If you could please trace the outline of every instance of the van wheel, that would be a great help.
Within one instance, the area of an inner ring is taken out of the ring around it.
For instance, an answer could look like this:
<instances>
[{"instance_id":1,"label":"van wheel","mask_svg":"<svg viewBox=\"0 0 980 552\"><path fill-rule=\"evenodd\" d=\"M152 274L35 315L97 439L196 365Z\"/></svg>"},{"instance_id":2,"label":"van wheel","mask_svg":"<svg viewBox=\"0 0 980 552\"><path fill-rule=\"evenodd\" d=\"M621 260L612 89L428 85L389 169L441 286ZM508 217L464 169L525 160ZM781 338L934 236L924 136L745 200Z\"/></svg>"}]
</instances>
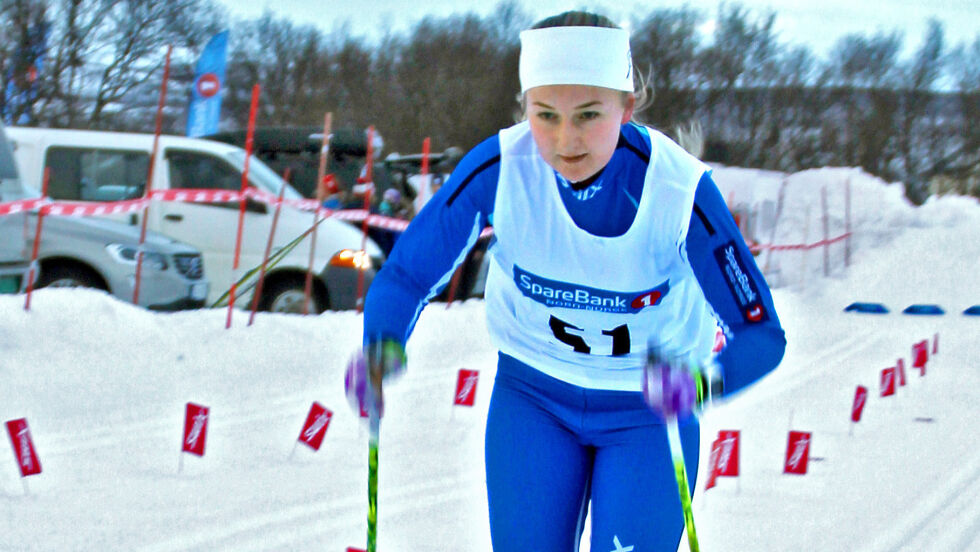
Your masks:
<instances>
[{"instance_id":1,"label":"van wheel","mask_svg":"<svg viewBox=\"0 0 980 552\"><path fill-rule=\"evenodd\" d=\"M305 296L305 282L294 280L281 280L270 283L265 289L259 306L260 310L279 313L302 314ZM311 294L309 306L309 313L316 314L322 312L323 307L315 289Z\"/></svg>"},{"instance_id":2,"label":"van wheel","mask_svg":"<svg viewBox=\"0 0 980 552\"><path fill-rule=\"evenodd\" d=\"M108 291L107 287L104 283L92 270L85 267L74 265L56 265L43 268L37 282L37 288L50 287L84 287L97 289Z\"/></svg>"}]
</instances>

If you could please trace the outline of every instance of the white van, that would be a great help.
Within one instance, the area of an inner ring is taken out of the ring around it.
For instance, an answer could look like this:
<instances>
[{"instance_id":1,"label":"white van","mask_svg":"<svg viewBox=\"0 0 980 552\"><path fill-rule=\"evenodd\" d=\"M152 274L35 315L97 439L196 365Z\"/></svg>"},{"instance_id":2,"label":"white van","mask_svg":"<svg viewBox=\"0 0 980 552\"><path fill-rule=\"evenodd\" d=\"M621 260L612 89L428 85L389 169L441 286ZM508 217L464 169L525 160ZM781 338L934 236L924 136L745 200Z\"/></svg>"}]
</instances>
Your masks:
<instances>
[{"instance_id":1,"label":"white van","mask_svg":"<svg viewBox=\"0 0 980 552\"><path fill-rule=\"evenodd\" d=\"M39 243L36 287L86 287L103 290L129 303L134 297L136 257L140 247L142 229L115 221L85 217L48 215L44 220L42 237ZM145 261L141 277L141 292L138 299L139 305L155 310L196 309L204 306L209 284L203 273L203 262L201 253L190 246L154 232L147 232L142 246ZM32 248L38 221L38 209L0 215L0 293L26 289ZM0 122L0 203L39 198L40 192L24 183L20 178L2 122Z\"/></svg>"},{"instance_id":2,"label":"white van","mask_svg":"<svg viewBox=\"0 0 980 552\"><path fill-rule=\"evenodd\" d=\"M8 127L7 132L25 183L40 189L45 167L50 169L48 195L55 200L104 202L142 197L155 136L149 134ZM249 199L246 206L239 271L232 273L240 202L201 203L153 201L149 209L147 228L198 248L203 253L205 269L211 283L208 304L215 304L230 288L232 280L261 265L274 216L275 206ZM355 227L335 219L321 220L315 243L312 313L330 309L347 309L356 307L359 271L363 273L364 293L384 259L378 246L368 239L362 252L362 235ZM152 190L203 189L239 191L246 152L238 147L213 141L161 135L153 175ZM272 255L298 239L302 240L268 270L259 303L260 309L281 312L302 312L306 270L310 261L310 234L314 213L283 205L278 221ZM284 187L284 199L302 199L301 195L253 155L249 162L249 185L274 196ZM244 286L239 286L237 304L246 304L256 280L253 276ZM138 226L141 213L112 216Z\"/></svg>"}]
</instances>

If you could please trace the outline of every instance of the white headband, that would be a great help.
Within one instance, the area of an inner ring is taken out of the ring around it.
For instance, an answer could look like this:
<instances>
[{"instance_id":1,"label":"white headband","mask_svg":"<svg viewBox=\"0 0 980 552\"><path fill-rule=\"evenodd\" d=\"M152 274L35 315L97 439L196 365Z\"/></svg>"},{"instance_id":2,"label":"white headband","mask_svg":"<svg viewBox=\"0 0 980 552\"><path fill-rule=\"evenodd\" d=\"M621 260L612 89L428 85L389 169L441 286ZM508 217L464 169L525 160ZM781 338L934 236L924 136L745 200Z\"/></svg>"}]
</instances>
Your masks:
<instances>
[{"instance_id":1,"label":"white headband","mask_svg":"<svg viewBox=\"0 0 980 552\"><path fill-rule=\"evenodd\" d=\"M522 93L537 86L565 84L590 85L630 92L634 91L632 76L632 63L628 32L624 29L586 26L566 27L568 26L526 30L520 33L521 46L519 72Z\"/></svg>"}]
</instances>

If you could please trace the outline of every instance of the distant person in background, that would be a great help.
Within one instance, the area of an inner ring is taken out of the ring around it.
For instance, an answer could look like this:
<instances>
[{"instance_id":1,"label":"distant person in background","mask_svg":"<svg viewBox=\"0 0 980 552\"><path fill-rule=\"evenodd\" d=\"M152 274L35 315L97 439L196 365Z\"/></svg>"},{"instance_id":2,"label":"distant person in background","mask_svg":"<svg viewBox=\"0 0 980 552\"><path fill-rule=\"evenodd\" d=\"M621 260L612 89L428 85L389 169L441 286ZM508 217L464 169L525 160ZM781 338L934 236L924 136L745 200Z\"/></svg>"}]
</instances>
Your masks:
<instances>
[{"instance_id":1,"label":"distant person in background","mask_svg":"<svg viewBox=\"0 0 980 552\"><path fill-rule=\"evenodd\" d=\"M378 213L383 215L410 221L414 216L414 209L411 203L404 198L401 192L395 188L388 188L382 195L382 201L379 205Z\"/></svg>"},{"instance_id":2,"label":"distant person in background","mask_svg":"<svg viewBox=\"0 0 980 552\"><path fill-rule=\"evenodd\" d=\"M339 209L341 204L341 191L337 183L335 175L328 173L318 185L315 191L315 198L318 203L324 207L330 209Z\"/></svg>"},{"instance_id":3,"label":"distant person in background","mask_svg":"<svg viewBox=\"0 0 980 552\"><path fill-rule=\"evenodd\" d=\"M403 234L369 290L364 311L363 348L348 366L348 382L369 382L347 388L352 400L381 406L383 382L405 369L404 347L427 300L442 289L488 222L495 234L485 292L486 323L500 356L486 426L485 461L491 537L495 552L571 552L578 549L586 513L591 511L591 551L676 552L684 524L664 420L678 418L690 485L696 481L699 447L698 412L709 398L739 392L775 368L784 354L785 338L767 286L730 215L707 167L661 133L630 120L643 89L634 80L628 33L603 16L585 12L568 12L543 20L521 34L520 75L524 121L499 132L471 150ZM728 347L714 353L718 328L724 330ZM667 362L646 364L651 349L662 353Z\"/></svg>"}]
</instances>

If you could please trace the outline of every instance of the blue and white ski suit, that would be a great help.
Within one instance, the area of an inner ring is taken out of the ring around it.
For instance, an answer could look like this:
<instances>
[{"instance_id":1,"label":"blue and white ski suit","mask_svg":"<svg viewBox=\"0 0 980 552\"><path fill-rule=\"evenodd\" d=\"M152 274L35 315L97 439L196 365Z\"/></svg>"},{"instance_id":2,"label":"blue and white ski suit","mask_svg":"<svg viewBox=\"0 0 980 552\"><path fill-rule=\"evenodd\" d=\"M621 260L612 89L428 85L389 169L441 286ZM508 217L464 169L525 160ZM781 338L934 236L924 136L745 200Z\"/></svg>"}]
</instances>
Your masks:
<instances>
[{"instance_id":1,"label":"blue and white ski suit","mask_svg":"<svg viewBox=\"0 0 980 552\"><path fill-rule=\"evenodd\" d=\"M486 463L491 532L495 551L574 552L591 502L592 550L674 551L684 526L664 427L645 406L640 392L642 367L650 340L669 352L707 359L719 327L725 332L728 345L716 358L722 370L726 395L738 391L774 369L781 359L786 342L767 286L705 166L659 132L630 123L623 126L617 148L606 167L586 183L569 184L540 158L526 122L508 128L474 148L403 234L370 288L365 307L365 341L383 336L406 342L426 301L441 290L486 225L493 224L495 236L485 294L488 328L500 354L486 430ZM693 418L680 427L691 485L697 478L699 427Z\"/></svg>"}]
</instances>

